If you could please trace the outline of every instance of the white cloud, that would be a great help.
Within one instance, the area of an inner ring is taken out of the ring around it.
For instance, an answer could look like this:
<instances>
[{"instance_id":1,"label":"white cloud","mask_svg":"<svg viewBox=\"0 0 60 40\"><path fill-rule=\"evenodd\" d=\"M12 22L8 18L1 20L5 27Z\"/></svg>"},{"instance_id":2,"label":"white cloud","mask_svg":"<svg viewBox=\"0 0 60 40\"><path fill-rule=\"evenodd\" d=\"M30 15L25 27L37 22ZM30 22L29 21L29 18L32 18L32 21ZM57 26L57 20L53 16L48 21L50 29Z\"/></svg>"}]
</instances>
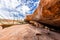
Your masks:
<instances>
[{"instance_id":1,"label":"white cloud","mask_svg":"<svg viewBox=\"0 0 60 40\"><path fill-rule=\"evenodd\" d=\"M27 5L25 5L26 3L22 3L21 0L18 1L18 0L0 0L0 18L2 18L2 19L14 19L14 18L17 19L18 18L18 19L21 19L24 20L25 17L23 17L17 14L21 14L21 15L26 16L27 14L26 13L28 13L29 14L29 10L31 9ZM13 14L17 15L18 17L14 17ZM36 2L34 5L37 5L36 3L38 3ZM23 5L21 6L21 5ZM24 0L23 1L24 1ZM30 1L29 1L30 2ZM33 5L32 5L33 6Z\"/></svg>"}]
</instances>

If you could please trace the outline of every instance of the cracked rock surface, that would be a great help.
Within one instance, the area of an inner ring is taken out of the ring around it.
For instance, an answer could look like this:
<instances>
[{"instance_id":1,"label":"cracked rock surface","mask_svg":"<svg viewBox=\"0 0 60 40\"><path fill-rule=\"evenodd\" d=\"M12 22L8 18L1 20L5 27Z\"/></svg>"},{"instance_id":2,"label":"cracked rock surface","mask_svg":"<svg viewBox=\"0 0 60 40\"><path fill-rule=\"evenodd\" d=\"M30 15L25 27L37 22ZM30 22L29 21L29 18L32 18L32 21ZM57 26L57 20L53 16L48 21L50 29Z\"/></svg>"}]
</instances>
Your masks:
<instances>
[{"instance_id":1,"label":"cracked rock surface","mask_svg":"<svg viewBox=\"0 0 60 40\"><path fill-rule=\"evenodd\" d=\"M60 40L60 33L56 33L56 32L49 31L43 28L37 28L29 24L24 24L20 25L14 25L10 27L5 28L0 31L0 40Z\"/></svg>"}]
</instances>

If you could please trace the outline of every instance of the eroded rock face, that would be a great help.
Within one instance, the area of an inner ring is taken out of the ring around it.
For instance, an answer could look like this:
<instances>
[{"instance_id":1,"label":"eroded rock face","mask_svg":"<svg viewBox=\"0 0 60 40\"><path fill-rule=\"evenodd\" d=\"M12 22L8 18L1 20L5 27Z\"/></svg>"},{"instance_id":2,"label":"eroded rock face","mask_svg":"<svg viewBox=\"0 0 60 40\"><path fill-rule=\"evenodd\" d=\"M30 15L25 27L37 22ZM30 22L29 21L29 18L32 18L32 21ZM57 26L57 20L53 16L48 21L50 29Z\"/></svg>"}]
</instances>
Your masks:
<instances>
[{"instance_id":1,"label":"eroded rock face","mask_svg":"<svg viewBox=\"0 0 60 40\"><path fill-rule=\"evenodd\" d=\"M60 40L60 34L58 33L52 32L45 29L37 28L28 24L24 24L22 25L14 25L10 27L2 29L0 32L0 40Z\"/></svg>"},{"instance_id":2,"label":"eroded rock face","mask_svg":"<svg viewBox=\"0 0 60 40\"><path fill-rule=\"evenodd\" d=\"M3 29L1 25L0 27L0 31Z\"/></svg>"},{"instance_id":3,"label":"eroded rock face","mask_svg":"<svg viewBox=\"0 0 60 40\"><path fill-rule=\"evenodd\" d=\"M41 1L38 7L32 15L28 15L25 20L30 21L36 21L46 24L59 27L60 25L60 0L41 0Z\"/></svg>"}]
</instances>

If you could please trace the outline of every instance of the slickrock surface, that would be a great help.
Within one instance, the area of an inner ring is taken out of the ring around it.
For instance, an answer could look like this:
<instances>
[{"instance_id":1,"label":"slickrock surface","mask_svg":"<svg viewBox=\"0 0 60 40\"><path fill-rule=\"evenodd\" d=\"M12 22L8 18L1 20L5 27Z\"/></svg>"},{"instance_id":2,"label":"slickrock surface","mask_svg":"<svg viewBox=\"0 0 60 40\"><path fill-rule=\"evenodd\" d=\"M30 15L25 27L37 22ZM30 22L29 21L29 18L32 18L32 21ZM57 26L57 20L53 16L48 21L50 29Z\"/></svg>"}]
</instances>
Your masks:
<instances>
[{"instance_id":1,"label":"slickrock surface","mask_svg":"<svg viewBox=\"0 0 60 40\"><path fill-rule=\"evenodd\" d=\"M32 15L28 15L25 20L30 21L39 21L37 22L43 23L48 25L57 26L55 27L60 27L60 0L41 0L41 1L38 7Z\"/></svg>"},{"instance_id":2,"label":"slickrock surface","mask_svg":"<svg viewBox=\"0 0 60 40\"><path fill-rule=\"evenodd\" d=\"M0 40L60 40L60 34L58 33L52 32L42 28L37 28L28 24L24 24L20 25L13 25L13 26L2 29L2 31L0 31Z\"/></svg>"},{"instance_id":3,"label":"slickrock surface","mask_svg":"<svg viewBox=\"0 0 60 40\"><path fill-rule=\"evenodd\" d=\"M2 26L0 26L0 32L2 30Z\"/></svg>"}]
</instances>

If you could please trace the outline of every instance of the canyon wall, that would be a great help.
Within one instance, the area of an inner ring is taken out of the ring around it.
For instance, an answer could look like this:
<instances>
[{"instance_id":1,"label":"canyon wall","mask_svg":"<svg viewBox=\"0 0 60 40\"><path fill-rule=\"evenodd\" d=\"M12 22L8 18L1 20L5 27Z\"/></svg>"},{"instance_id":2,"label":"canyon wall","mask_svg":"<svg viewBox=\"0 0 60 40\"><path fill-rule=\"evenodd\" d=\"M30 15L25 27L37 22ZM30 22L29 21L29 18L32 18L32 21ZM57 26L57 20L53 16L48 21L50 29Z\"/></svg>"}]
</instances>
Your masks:
<instances>
[{"instance_id":1,"label":"canyon wall","mask_svg":"<svg viewBox=\"0 0 60 40\"><path fill-rule=\"evenodd\" d=\"M27 15L25 20L28 21L35 21L45 24L53 26L58 27L60 26L60 0L41 0L40 4L39 5L32 15Z\"/></svg>"}]
</instances>

